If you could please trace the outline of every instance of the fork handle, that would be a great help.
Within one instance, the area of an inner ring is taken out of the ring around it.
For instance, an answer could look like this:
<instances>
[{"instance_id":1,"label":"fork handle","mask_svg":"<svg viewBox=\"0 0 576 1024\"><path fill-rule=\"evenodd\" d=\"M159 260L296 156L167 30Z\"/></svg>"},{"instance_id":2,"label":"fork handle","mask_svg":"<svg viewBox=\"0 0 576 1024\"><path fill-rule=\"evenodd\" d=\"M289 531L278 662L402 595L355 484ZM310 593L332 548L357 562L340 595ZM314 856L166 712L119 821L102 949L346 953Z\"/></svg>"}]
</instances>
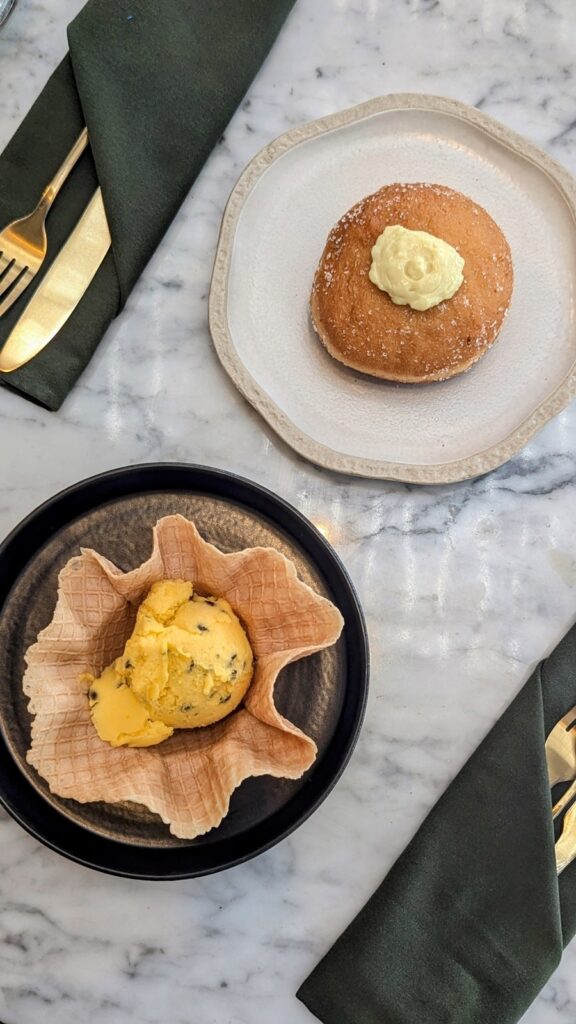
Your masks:
<instances>
[{"instance_id":1,"label":"fork handle","mask_svg":"<svg viewBox=\"0 0 576 1024\"><path fill-rule=\"evenodd\" d=\"M88 145L88 133L85 127L82 132L75 142L62 164L51 181L44 190L39 205L43 206L47 213L58 194L61 188L77 161Z\"/></svg>"},{"instance_id":2,"label":"fork handle","mask_svg":"<svg viewBox=\"0 0 576 1024\"><path fill-rule=\"evenodd\" d=\"M576 795L576 779L555 805L552 810L552 815L554 820L558 817L573 799Z\"/></svg>"}]
</instances>

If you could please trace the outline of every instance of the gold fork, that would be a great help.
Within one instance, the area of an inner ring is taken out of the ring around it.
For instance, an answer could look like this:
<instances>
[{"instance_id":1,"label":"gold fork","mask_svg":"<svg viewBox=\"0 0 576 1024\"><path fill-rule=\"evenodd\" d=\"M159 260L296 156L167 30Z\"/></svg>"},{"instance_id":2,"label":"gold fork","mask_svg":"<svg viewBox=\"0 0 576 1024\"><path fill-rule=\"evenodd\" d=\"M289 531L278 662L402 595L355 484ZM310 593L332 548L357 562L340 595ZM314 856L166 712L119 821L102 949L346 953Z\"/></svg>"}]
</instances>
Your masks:
<instances>
[{"instance_id":1,"label":"gold fork","mask_svg":"<svg viewBox=\"0 0 576 1024\"><path fill-rule=\"evenodd\" d=\"M45 221L49 211L62 186L88 143L87 129L84 128L53 179L44 190L35 210L26 217L14 221L0 232L0 317L7 311L29 285L40 267L46 255L47 245Z\"/></svg>"},{"instance_id":2,"label":"gold fork","mask_svg":"<svg viewBox=\"0 0 576 1024\"><path fill-rule=\"evenodd\" d=\"M558 782L574 780L552 810L553 818L557 818L576 796L576 707L574 707L554 726L546 741L546 756L550 786L555 786ZM561 836L556 843L555 848L557 874L561 874L576 858L576 801L567 810L564 818Z\"/></svg>"},{"instance_id":3,"label":"gold fork","mask_svg":"<svg viewBox=\"0 0 576 1024\"><path fill-rule=\"evenodd\" d=\"M576 705L554 726L546 741L546 756L548 768L549 780L551 788L561 782L574 780L572 784L554 806L552 812L554 820L558 817L576 795Z\"/></svg>"}]
</instances>

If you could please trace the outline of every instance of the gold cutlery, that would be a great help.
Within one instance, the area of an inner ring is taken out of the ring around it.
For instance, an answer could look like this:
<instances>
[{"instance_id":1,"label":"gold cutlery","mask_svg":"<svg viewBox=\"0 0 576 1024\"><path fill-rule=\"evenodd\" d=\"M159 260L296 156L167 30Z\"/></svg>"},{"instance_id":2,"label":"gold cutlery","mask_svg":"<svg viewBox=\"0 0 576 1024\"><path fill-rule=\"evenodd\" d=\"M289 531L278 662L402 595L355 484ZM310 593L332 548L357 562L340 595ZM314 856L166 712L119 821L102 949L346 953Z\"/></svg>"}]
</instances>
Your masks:
<instances>
[{"instance_id":1,"label":"gold cutlery","mask_svg":"<svg viewBox=\"0 0 576 1024\"><path fill-rule=\"evenodd\" d=\"M46 186L36 207L29 215L14 221L0 232L0 317L8 310L30 284L46 256L47 244L45 221L49 211L61 188L78 159L88 144L88 135L85 127L51 182Z\"/></svg>"},{"instance_id":2,"label":"gold cutlery","mask_svg":"<svg viewBox=\"0 0 576 1024\"><path fill-rule=\"evenodd\" d=\"M41 351L55 336L70 316L87 289L110 248L111 240L100 187L95 192L71 234L51 265L44 278L29 301L0 351L0 372L9 373L21 367Z\"/></svg>"},{"instance_id":3,"label":"gold cutlery","mask_svg":"<svg viewBox=\"0 0 576 1024\"><path fill-rule=\"evenodd\" d=\"M555 846L556 863L557 873L559 876L576 858L576 803L574 803L565 814L562 833Z\"/></svg>"},{"instance_id":4,"label":"gold cutlery","mask_svg":"<svg viewBox=\"0 0 576 1024\"><path fill-rule=\"evenodd\" d=\"M576 796L576 707L572 707L554 726L546 740L546 756L550 788L561 782L573 781L561 798L553 807L552 814L554 819L558 817ZM561 836L555 844L556 867L558 875L576 859L576 802L571 805L565 814Z\"/></svg>"},{"instance_id":5,"label":"gold cutlery","mask_svg":"<svg viewBox=\"0 0 576 1024\"><path fill-rule=\"evenodd\" d=\"M552 811L554 820L567 807L576 794L576 707L574 707L554 726L546 741L546 755L550 787L552 788L559 783L575 780L562 797L554 806Z\"/></svg>"}]
</instances>

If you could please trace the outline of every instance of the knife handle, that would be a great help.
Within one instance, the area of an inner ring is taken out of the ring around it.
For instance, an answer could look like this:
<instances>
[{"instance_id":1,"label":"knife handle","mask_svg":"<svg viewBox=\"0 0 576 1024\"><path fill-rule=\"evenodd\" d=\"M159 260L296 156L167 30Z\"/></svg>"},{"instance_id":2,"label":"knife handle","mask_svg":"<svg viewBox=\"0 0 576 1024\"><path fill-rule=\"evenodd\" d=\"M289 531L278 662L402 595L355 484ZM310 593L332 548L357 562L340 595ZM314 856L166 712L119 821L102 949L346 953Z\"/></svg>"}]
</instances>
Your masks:
<instances>
[{"instance_id":1,"label":"knife handle","mask_svg":"<svg viewBox=\"0 0 576 1024\"><path fill-rule=\"evenodd\" d=\"M555 820L572 801L576 795L576 780L575 780L553 807L552 812L553 820Z\"/></svg>"},{"instance_id":2,"label":"knife handle","mask_svg":"<svg viewBox=\"0 0 576 1024\"><path fill-rule=\"evenodd\" d=\"M88 133L85 127L82 132L75 142L69 153L51 181L44 190L39 204L44 208L45 213L47 213L58 194L61 188L77 161L88 145Z\"/></svg>"}]
</instances>

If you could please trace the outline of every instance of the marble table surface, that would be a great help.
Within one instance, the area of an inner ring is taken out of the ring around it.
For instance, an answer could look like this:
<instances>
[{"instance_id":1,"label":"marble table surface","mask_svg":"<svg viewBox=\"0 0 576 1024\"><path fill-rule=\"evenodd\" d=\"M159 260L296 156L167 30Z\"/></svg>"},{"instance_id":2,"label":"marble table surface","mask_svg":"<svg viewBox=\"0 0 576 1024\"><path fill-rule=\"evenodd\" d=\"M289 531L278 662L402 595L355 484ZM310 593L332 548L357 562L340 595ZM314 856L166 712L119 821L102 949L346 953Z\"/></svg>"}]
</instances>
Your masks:
<instances>
[{"instance_id":1,"label":"marble table surface","mask_svg":"<svg viewBox=\"0 0 576 1024\"><path fill-rule=\"evenodd\" d=\"M473 482L429 489L357 480L319 471L290 453L235 391L215 357L208 334L206 299L219 223L226 197L242 167L260 147L287 128L386 92L407 90L445 94L476 105L540 145L576 173L576 25L570 0L299 0L272 53L119 318L61 411L54 415L0 389L0 535L52 493L94 472L141 461L193 461L231 469L271 487L324 527L352 575L367 614L374 665L365 727L346 774L316 814L290 838L251 863L203 880L156 885L107 877L69 863L41 846L0 812L0 1019L8 1024L126 1024L306 1024L312 1019L293 992L376 886L442 791L541 658L571 625L576 611L576 404L552 422L509 465ZM0 148L4 145L65 50L65 26L81 6L80 0L21 0L0 35ZM562 1024L576 1020L576 943L524 1019L524 1024Z\"/></svg>"}]
</instances>

